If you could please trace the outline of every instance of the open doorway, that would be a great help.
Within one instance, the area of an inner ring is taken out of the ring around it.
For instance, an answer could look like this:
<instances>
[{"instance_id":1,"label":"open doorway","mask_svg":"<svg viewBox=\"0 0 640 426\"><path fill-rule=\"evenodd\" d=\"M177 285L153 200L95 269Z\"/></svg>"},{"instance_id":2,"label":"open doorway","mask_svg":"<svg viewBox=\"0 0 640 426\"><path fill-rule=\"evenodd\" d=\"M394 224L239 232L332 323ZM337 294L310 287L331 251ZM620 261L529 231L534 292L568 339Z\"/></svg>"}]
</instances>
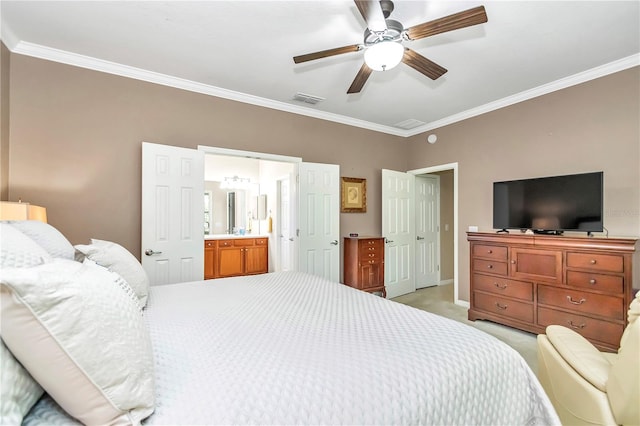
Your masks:
<instances>
[{"instance_id":1,"label":"open doorway","mask_svg":"<svg viewBox=\"0 0 640 426\"><path fill-rule=\"evenodd\" d=\"M439 268L439 278L437 286L453 285L452 302L456 304L466 306L467 302L459 300L458 291L458 220L458 163L451 163L408 171L417 177L426 176L437 176L439 181L439 191L438 225L439 233L438 240L439 248L436 262Z\"/></svg>"}]
</instances>

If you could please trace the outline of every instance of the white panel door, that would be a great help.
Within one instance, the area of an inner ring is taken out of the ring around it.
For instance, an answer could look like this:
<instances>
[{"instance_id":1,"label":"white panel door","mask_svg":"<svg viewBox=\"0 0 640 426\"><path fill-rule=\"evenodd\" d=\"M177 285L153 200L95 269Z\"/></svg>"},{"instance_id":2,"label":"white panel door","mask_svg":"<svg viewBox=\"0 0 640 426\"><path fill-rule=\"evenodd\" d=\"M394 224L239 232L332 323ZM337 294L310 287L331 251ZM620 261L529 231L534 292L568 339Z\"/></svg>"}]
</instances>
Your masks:
<instances>
[{"instance_id":1,"label":"white panel door","mask_svg":"<svg viewBox=\"0 0 640 426\"><path fill-rule=\"evenodd\" d=\"M152 285L201 280L204 275L204 152L196 150L142 142L142 231L141 235L142 251L142 264L148 275Z\"/></svg>"},{"instance_id":2,"label":"white panel door","mask_svg":"<svg viewBox=\"0 0 640 426\"><path fill-rule=\"evenodd\" d=\"M415 179L415 199L416 211L415 215L416 233L416 288L422 288L439 284L440 279L439 262L439 176L417 176Z\"/></svg>"},{"instance_id":3,"label":"white panel door","mask_svg":"<svg viewBox=\"0 0 640 426\"><path fill-rule=\"evenodd\" d=\"M415 176L411 174L382 169L382 234L385 239L385 285L388 299L415 291L414 260L415 245L414 190Z\"/></svg>"},{"instance_id":4,"label":"white panel door","mask_svg":"<svg viewBox=\"0 0 640 426\"><path fill-rule=\"evenodd\" d=\"M294 218L293 204L291 201L291 178L287 177L278 180L277 184L278 196L278 209L276 230L278 237L278 259L276 267L276 271L288 271L295 270L294 262L295 258L294 250L295 246L295 234L293 216Z\"/></svg>"},{"instance_id":5,"label":"white panel door","mask_svg":"<svg viewBox=\"0 0 640 426\"><path fill-rule=\"evenodd\" d=\"M299 257L299 270L323 277L338 283L340 279L340 254L339 241L340 237L339 224L339 166L330 164L306 163L299 163Z\"/></svg>"}]
</instances>

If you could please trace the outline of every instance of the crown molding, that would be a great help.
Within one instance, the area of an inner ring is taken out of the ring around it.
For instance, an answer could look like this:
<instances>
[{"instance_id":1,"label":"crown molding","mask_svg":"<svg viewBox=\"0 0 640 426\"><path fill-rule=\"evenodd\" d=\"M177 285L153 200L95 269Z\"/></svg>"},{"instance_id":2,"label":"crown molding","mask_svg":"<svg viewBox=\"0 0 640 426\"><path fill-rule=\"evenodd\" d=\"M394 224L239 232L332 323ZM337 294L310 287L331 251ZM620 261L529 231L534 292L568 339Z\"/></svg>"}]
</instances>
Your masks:
<instances>
[{"instance_id":1,"label":"crown molding","mask_svg":"<svg viewBox=\"0 0 640 426\"><path fill-rule=\"evenodd\" d=\"M598 78L640 65L640 54L635 54L630 56L554 81L483 105L424 125L410 130L412 136L493 111L540 96L589 81Z\"/></svg>"},{"instance_id":2,"label":"crown molding","mask_svg":"<svg viewBox=\"0 0 640 426\"><path fill-rule=\"evenodd\" d=\"M406 133L403 129L399 129L345 116L294 105L285 102L277 101L200 83L185 79L142 69L83 55L22 41L18 41L10 50L15 53L102 72L166 86L203 94L296 114L344 124L393 135L406 137Z\"/></svg>"},{"instance_id":3,"label":"crown molding","mask_svg":"<svg viewBox=\"0 0 640 426\"><path fill-rule=\"evenodd\" d=\"M625 58L515 94L426 124L409 130L400 129L336 114L294 105L200 83L189 80L86 56L18 40L7 26L3 25L2 38L9 50L15 53L134 79L203 94L310 117L402 137L410 137L521 102L559 90L640 65L640 54L635 54Z\"/></svg>"}]
</instances>

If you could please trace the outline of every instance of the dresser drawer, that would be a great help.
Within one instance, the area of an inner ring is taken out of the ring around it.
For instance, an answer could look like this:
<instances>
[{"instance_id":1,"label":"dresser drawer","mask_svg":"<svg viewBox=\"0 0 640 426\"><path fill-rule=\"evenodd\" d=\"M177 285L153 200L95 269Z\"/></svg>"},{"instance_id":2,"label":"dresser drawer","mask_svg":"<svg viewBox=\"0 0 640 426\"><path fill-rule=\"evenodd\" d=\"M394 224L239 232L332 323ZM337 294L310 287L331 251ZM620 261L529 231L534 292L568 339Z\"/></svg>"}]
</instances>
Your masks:
<instances>
[{"instance_id":1,"label":"dresser drawer","mask_svg":"<svg viewBox=\"0 0 640 426\"><path fill-rule=\"evenodd\" d=\"M569 252L567 255L567 268L577 268L601 271L614 272L618 272L620 273L624 271L624 260L622 256L618 255L610 255L589 253Z\"/></svg>"},{"instance_id":2,"label":"dresser drawer","mask_svg":"<svg viewBox=\"0 0 640 426\"><path fill-rule=\"evenodd\" d=\"M538 304L553 306L573 311L577 313L592 314L621 321L624 317L624 307L623 299L617 297L559 288L540 285L538 288Z\"/></svg>"},{"instance_id":3,"label":"dresser drawer","mask_svg":"<svg viewBox=\"0 0 640 426\"><path fill-rule=\"evenodd\" d=\"M614 347L618 346L624 329L623 325L575 314L540 307L538 310L538 325L545 327L555 324L564 326L575 330L586 338L598 340Z\"/></svg>"},{"instance_id":4,"label":"dresser drawer","mask_svg":"<svg viewBox=\"0 0 640 426\"><path fill-rule=\"evenodd\" d=\"M507 262L508 256L508 250L506 246L498 246L477 244L473 246L473 251L472 255L475 257L479 257L496 260L503 261Z\"/></svg>"},{"instance_id":5,"label":"dresser drawer","mask_svg":"<svg viewBox=\"0 0 640 426\"><path fill-rule=\"evenodd\" d=\"M512 297L528 301L533 301L533 285L529 282L511 280L504 278L478 274L473 274L473 289L492 293L503 296Z\"/></svg>"},{"instance_id":6,"label":"dresser drawer","mask_svg":"<svg viewBox=\"0 0 640 426\"><path fill-rule=\"evenodd\" d=\"M362 262L366 262L368 260L378 260L383 258L383 254L384 254L380 249L376 251L360 252L358 256L358 260Z\"/></svg>"},{"instance_id":7,"label":"dresser drawer","mask_svg":"<svg viewBox=\"0 0 640 426\"><path fill-rule=\"evenodd\" d=\"M206 240L204 242L204 247L207 248L215 248L216 246L216 241Z\"/></svg>"},{"instance_id":8,"label":"dresser drawer","mask_svg":"<svg viewBox=\"0 0 640 426\"><path fill-rule=\"evenodd\" d=\"M490 260L477 259L473 259L473 272L484 272L507 276L508 264L505 262L501 262Z\"/></svg>"},{"instance_id":9,"label":"dresser drawer","mask_svg":"<svg viewBox=\"0 0 640 426\"><path fill-rule=\"evenodd\" d=\"M533 322L533 305L530 303L520 302L488 294L478 292L474 292L474 307L481 310L529 323Z\"/></svg>"},{"instance_id":10,"label":"dresser drawer","mask_svg":"<svg viewBox=\"0 0 640 426\"><path fill-rule=\"evenodd\" d=\"M589 289L612 293L623 293L624 284L624 280L623 276L609 275L587 272L571 271L567 271L567 285L572 286L589 288Z\"/></svg>"},{"instance_id":11,"label":"dresser drawer","mask_svg":"<svg viewBox=\"0 0 640 426\"><path fill-rule=\"evenodd\" d=\"M368 252L377 252L384 251L384 246L381 238L374 240L362 240L358 241L359 246L357 250L361 253Z\"/></svg>"}]
</instances>

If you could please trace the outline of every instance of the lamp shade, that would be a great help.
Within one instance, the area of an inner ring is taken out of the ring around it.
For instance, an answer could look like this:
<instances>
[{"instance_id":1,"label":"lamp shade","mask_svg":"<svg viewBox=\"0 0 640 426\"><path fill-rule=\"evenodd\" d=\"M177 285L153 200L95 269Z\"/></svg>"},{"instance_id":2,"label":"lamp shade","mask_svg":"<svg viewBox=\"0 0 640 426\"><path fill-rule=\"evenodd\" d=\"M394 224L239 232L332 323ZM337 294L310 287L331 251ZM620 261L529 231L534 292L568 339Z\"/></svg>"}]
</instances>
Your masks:
<instances>
[{"instance_id":1,"label":"lamp shade","mask_svg":"<svg viewBox=\"0 0 640 426\"><path fill-rule=\"evenodd\" d=\"M2 201L0 204L0 220L38 220L46 223L47 221L46 208L43 207L21 202L14 202Z\"/></svg>"},{"instance_id":2,"label":"lamp shade","mask_svg":"<svg viewBox=\"0 0 640 426\"><path fill-rule=\"evenodd\" d=\"M383 71L392 69L400 63L404 54L404 47L399 42L393 41L382 41L368 47L364 54L365 63L372 69L376 71Z\"/></svg>"}]
</instances>

